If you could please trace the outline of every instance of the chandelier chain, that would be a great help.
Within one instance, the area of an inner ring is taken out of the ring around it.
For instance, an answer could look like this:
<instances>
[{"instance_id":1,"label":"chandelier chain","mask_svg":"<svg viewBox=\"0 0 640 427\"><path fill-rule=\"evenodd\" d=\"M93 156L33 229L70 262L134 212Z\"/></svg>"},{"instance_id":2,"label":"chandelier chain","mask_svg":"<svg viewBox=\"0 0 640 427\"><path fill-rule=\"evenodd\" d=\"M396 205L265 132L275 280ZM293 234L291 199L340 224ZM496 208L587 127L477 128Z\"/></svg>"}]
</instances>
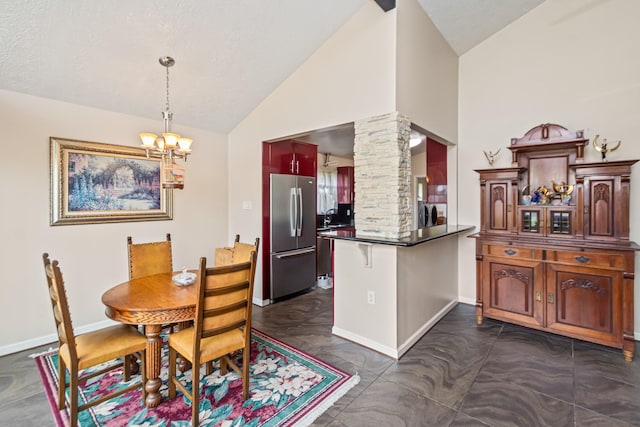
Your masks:
<instances>
[{"instance_id":1,"label":"chandelier chain","mask_svg":"<svg viewBox=\"0 0 640 427\"><path fill-rule=\"evenodd\" d=\"M170 111L169 98L169 66L165 66L166 70L166 98L165 111L169 112Z\"/></svg>"}]
</instances>

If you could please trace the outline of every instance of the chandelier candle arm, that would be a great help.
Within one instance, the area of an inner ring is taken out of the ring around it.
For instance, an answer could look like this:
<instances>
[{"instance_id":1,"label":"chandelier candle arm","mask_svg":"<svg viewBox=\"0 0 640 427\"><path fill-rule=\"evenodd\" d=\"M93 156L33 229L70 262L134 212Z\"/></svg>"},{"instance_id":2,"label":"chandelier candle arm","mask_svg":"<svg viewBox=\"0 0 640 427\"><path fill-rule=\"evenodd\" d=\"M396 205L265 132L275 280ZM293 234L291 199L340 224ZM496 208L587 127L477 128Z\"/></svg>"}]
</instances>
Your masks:
<instances>
[{"instance_id":1,"label":"chandelier candle arm","mask_svg":"<svg viewBox=\"0 0 640 427\"><path fill-rule=\"evenodd\" d=\"M166 96L165 109L162 113L164 125L164 131L159 137L156 133L143 132L139 134L142 141L142 146L145 150L148 158L150 153L162 156L161 169L161 180L163 188L173 188L182 189L184 184L184 167L177 164L174 159L182 159L186 161L187 157L191 152L192 139L171 132L171 122L174 114L170 111L169 94L169 68L175 64L175 60L167 55L159 58L160 64L166 68Z\"/></svg>"}]
</instances>

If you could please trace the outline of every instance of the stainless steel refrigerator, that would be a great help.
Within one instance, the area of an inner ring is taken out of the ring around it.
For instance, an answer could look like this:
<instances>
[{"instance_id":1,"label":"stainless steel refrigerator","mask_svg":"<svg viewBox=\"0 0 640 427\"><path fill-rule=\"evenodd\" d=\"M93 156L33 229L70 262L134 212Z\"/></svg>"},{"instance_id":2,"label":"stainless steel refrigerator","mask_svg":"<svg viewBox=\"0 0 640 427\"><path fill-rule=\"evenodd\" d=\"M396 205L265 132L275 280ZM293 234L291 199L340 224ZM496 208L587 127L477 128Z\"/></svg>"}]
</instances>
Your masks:
<instances>
[{"instance_id":1,"label":"stainless steel refrigerator","mask_svg":"<svg viewBox=\"0 0 640 427\"><path fill-rule=\"evenodd\" d=\"M316 279L316 177L279 174L271 174L270 185L270 239L271 243L270 252L270 269L271 273L270 282L270 297L271 301L296 293L314 286Z\"/></svg>"}]
</instances>

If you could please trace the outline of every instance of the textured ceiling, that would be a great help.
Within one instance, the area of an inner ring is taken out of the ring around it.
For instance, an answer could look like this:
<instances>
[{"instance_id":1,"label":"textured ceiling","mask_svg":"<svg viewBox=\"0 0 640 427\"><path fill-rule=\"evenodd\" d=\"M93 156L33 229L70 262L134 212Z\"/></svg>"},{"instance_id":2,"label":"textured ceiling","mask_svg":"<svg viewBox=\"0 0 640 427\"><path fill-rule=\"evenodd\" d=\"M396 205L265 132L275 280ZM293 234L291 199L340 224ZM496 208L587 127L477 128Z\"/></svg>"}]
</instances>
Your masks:
<instances>
[{"instance_id":1,"label":"textured ceiling","mask_svg":"<svg viewBox=\"0 0 640 427\"><path fill-rule=\"evenodd\" d=\"M170 69L170 99L175 123L221 132L228 132L294 71L325 41L369 0L121 0L99 1L73 0L0 0L0 88L102 109L160 120L165 101L165 69L157 62L160 56L169 55L175 58L177 64ZM541 2L536 0L418 0L457 53L464 52Z\"/></svg>"},{"instance_id":2,"label":"textured ceiling","mask_svg":"<svg viewBox=\"0 0 640 427\"><path fill-rule=\"evenodd\" d=\"M545 0L417 0L429 16L434 24L447 40L449 44L458 55L463 54L543 2Z\"/></svg>"}]
</instances>

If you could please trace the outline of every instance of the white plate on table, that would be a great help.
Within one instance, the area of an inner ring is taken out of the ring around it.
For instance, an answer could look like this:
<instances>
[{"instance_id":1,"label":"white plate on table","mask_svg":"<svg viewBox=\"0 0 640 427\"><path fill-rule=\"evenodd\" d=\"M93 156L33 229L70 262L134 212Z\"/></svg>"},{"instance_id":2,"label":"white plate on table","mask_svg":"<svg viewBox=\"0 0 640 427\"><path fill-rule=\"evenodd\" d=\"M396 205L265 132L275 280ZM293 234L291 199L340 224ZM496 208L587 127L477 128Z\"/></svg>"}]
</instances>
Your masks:
<instances>
[{"instance_id":1,"label":"white plate on table","mask_svg":"<svg viewBox=\"0 0 640 427\"><path fill-rule=\"evenodd\" d=\"M175 283L179 286L186 286L190 285L194 283L197 277L197 274L189 272L183 272L181 273L173 276L172 280Z\"/></svg>"}]
</instances>

